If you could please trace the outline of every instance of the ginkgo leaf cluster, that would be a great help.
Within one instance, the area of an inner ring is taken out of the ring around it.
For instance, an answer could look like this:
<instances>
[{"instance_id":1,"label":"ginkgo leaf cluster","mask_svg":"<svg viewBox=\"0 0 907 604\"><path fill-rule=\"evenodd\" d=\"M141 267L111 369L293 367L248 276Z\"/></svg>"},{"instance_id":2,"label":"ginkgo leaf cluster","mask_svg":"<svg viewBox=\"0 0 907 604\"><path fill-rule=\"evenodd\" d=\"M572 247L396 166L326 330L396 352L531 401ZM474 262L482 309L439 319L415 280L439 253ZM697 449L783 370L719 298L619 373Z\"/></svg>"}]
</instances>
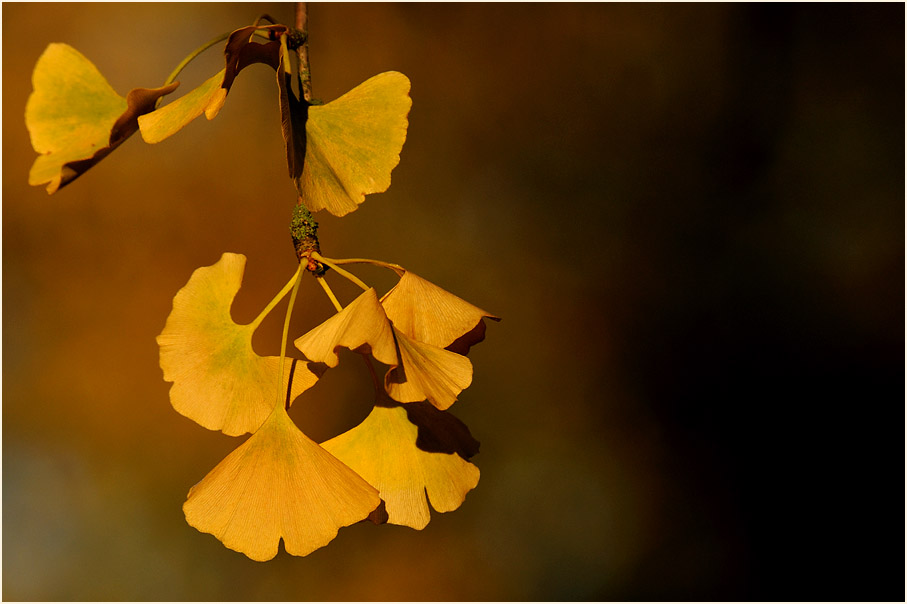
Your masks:
<instances>
[{"instance_id":1,"label":"ginkgo leaf cluster","mask_svg":"<svg viewBox=\"0 0 907 604\"><path fill-rule=\"evenodd\" d=\"M479 469L467 460L478 451L478 444L459 420L440 409L428 394L401 401L401 387L446 379L446 367L411 363L399 341L435 351L431 354L454 357L465 363L464 380L471 380L472 366L464 356L411 338L419 336L437 342L456 341L492 315L405 270L394 289L380 299L371 288L295 342L304 357L283 359L290 368L278 389L279 358L258 356L251 347L252 334L289 287L285 287L256 319L244 326L234 322L229 310L241 286L246 257L228 252L214 265L197 269L175 298L172 311L158 340L165 379L173 383L169 396L175 409L205 427L233 435L249 432L253 435L191 490L183 510L190 525L258 561L275 556L281 538L290 554L304 555L328 543L341 527L372 517L383 502L386 522L421 529L429 522L428 504L440 513L457 509L479 481ZM340 362L337 352L344 347L390 367L387 373L404 379L376 390L373 412L358 426L318 446L295 426L286 411L300 395L315 386L320 377ZM423 307L426 301L436 301L439 314ZM388 317L387 310L400 318L402 331Z\"/></svg>"}]
</instances>

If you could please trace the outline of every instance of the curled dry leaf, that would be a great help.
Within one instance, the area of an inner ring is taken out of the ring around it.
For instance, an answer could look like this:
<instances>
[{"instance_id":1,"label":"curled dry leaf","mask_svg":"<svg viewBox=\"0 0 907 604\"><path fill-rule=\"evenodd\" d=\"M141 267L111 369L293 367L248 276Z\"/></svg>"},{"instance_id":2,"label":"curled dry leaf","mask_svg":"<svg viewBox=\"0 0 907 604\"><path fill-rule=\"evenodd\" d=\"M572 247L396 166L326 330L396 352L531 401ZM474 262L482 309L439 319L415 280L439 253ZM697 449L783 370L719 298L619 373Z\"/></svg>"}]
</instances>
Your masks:
<instances>
[{"instance_id":1,"label":"curled dry leaf","mask_svg":"<svg viewBox=\"0 0 907 604\"><path fill-rule=\"evenodd\" d=\"M287 393L288 383L292 378L290 401L317 382L319 375L307 364L286 358L283 384L278 391L279 357L257 355L252 348L252 336L263 316L246 325L235 324L230 313L230 307L241 286L246 258L239 254L225 253L215 265L196 269L187 284L177 294L163 332L156 338L160 348L160 364L166 381L174 382L169 395L174 409L207 428L233 436L255 431L269 415L277 399Z\"/></svg>"},{"instance_id":2,"label":"curled dry leaf","mask_svg":"<svg viewBox=\"0 0 907 604\"><path fill-rule=\"evenodd\" d=\"M407 409L386 397L381 397L368 417L358 426L321 445L376 488L385 504L389 523L423 529L430 520L427 498L437 512L447 512L457 509L463 502L467 493L478 485L479 469L455 453L426 452L417 446L417 438L421 430L408 419ZM429 439L439 442L448 438L442 434ZM438 426L438 423L426 422L426 426Z\"/></svg>"},{"instance_id":3,"label":"curled dry leaf","mask_svg":"<svg viewBox=\"0 0 907 604\"><path fill-rule=\"evenodd\" d=\"M283 538L286 551L293 555L304 556L329 543L341 528L363 520L380 505L379 492L352 470L303 434L279 404L258 431L214 468L206 477L191 489L183 508L188 523L200 531L212 534L227 547L258 561L270 560L277 554L279 543Z\"/></svg>"},{"instance_id":4,"label":"curled dry leaf","mask_svg":"<svg viewBox=\"0 0 907 604\"><path fill-rule=\"evenodd\" d=\"M171 136L204 113L208 120L214 119L224 104L227 95L237 75L243 68L254 63L264 63L276 69L279 62L280 43L276 40L265 43L254 42L251 38L255 30L266 30L277 35L286 32L286 27L281 25L271 26L251 26L242 28L231 33L226 43L224 52L226 65L224 69L187 94L157 110L142 117L139 121L143 139L148 143L157 143Z\"/></svg>"},{"instance_id":5,"label":"curled dry leaf","mask_svg":"<svg viewBox=\"0 0 907 604\"><path fill-rule=\"evenodd\" d=\"M33 90L26 104L26 122L33 148L40 154L30 170L29 185L47 184L46 191L51 194L75 179L113 151L138 129L137 118L153 109L157 100L176 89L177 83L154 89L138 88L130 91L124 99L113 89L93 63L75 49L65 44L53 43L48 46L37 62L32 76Z\"/></svg>"}]
</instances>

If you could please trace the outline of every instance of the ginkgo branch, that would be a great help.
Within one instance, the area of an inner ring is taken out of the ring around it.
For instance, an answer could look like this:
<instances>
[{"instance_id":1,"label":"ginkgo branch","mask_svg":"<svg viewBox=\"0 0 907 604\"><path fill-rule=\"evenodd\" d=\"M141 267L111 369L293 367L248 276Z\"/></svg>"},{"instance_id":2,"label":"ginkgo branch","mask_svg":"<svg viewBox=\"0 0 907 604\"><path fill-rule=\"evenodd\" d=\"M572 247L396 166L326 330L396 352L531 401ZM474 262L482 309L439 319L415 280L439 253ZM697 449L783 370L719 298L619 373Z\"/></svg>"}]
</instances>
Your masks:
<instances>
[{"instance_id":1,"label":"ginkgo branch","mask_svg":"<svg viewBox=\"0 0 907 604\"><path fill-rule=\"evenodd\" d=\"M307 2L297 2L295 9L295 28L301 32L302 42L296 49L298 61L298 71L300 90L304 100L310 104L312 100L311 75L309 66L308 49L307 18Z\"/></svg>"}]
</instances>

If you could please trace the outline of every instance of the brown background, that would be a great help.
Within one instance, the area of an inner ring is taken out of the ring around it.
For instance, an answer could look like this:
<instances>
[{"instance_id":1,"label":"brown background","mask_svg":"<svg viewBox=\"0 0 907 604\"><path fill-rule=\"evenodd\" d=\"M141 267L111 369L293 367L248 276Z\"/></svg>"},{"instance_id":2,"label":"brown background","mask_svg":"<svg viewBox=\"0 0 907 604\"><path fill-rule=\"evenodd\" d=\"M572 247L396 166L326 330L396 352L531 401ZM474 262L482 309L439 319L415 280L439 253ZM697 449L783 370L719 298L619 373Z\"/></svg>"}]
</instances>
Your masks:
<instances>
[{"instance_id":1,"label":"brown background","mask_svg":"<svg viewBox=\"0 0 907 604\"><path fill-rule=\"evenodd\" d=\"M413 81L409 134L391 188L343 219L319 216L326 255L374 257L399 263L503 318L474 351L475 381L452 409L482 442L480 483L457 512L434 516L426 530L359 525L342 530L333 544L308 556L254 563L186 525L180 507L189 488L241 441L204 430L171 410L154 345L176 292L194 271L232 250L248 256L246 279L233 313L238 321L249 321L295 270L287 226L294 193L284 163L273 71L261 64L243 71L215 121L200 120L156 147L135 138L53 198L26 183L33 154L22 119L33 66L48 42L69 42L95 63L117 91L159 85L181 58L206 39L249 23L262 11L289 23L291 4L3 4L3 598L31 600L438 600L711 599L903 600L904 12L902 5L321 5L309 7L314 95L329 101L377 72L399 69ZM358 365L345 363L292 409L292 417L312 438L324 439L355 424L368 410L369 381ZM320 290L305 282L292 328L297 336L332 312ZM185 92L220 68L213 50L181 76ZM254 342L261 353L277 352L281 313L274 313ZM363 269L358 274L384 291L392 284L384 271ZM334 279L341 298L356 292Z\"/></svg>"}]
</instances>

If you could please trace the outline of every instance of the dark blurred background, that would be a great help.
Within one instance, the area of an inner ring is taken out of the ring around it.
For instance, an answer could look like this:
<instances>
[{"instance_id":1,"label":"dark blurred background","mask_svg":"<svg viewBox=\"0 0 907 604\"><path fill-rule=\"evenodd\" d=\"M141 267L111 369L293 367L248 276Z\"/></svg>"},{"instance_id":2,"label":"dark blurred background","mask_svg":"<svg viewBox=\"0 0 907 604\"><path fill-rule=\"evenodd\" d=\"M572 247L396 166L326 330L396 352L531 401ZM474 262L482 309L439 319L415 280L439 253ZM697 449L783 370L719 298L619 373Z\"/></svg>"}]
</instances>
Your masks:
<instances>
[{"instance_id":1,"label":"dark blurred background","mask_svg":"<svg viewBox=\"0 0 907 604\"><path fill-rule=\"evenodd\" d=\"M457 512L434 515L426 530L359 524L305 559L281 554L268 564L254 563L186 525L181 509L187 490L242 441L200 428L171 409L155 343L176 293L192 272L230 250L248 256L245 282L233 310L237 321L250 321L295 270L288 225L294 192L286 173L273 70L260 64L243 71L215 121L198 120L163 144L147 146L137 136L53 198L26 181L34 156L23 121L32 68L48 42L67 42L93 61L118 92L159 85L181 58L207 39L251 22L263 11L291 23L293 4L3 4L3 596L6 600L904 600L904 5L313 4L309 8L314 95L329 101L376 73L399 69L413 82L409 134L391 188L343 219L319 215L324 254L395 261L503 318L472 353L475 381L452 409L482 442L480 483ZM356 424L368 411L370 383L358 364L344 363L294 406L291 415L306 433L321 441ZM314 282L305 282L292 328L297 336L330 315L331 307ZM181 76L184 93L218 70L222 60L211 50ZM282 318L278 311L255 338L261 354L277 353ZM357 272L384 292L393 282L383 270ZM334 278L337 293L348 301L356 291Z\"/></svg>"}]
</instances>

